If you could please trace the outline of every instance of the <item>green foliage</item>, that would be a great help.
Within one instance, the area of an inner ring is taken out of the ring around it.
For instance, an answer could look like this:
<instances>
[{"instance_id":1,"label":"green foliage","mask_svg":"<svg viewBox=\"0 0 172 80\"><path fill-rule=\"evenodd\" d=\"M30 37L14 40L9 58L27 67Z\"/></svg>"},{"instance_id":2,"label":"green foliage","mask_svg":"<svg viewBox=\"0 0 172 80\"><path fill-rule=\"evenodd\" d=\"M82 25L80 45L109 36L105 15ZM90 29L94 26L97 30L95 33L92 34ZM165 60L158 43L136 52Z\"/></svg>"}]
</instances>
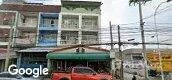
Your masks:
<instances>
[{"instance_id":1,"label":"green foliage","mask_svg":"<svg viewBox=\"0 0 172 80\"><path fill-rule=\"evenodd\" d=\"M133 2L134 6L136 3L139 3L139 1L143 3L144 4L148 1L152 1L150 0L129 0L129 4L130 6Z\"/></svg>"}]
</instances>

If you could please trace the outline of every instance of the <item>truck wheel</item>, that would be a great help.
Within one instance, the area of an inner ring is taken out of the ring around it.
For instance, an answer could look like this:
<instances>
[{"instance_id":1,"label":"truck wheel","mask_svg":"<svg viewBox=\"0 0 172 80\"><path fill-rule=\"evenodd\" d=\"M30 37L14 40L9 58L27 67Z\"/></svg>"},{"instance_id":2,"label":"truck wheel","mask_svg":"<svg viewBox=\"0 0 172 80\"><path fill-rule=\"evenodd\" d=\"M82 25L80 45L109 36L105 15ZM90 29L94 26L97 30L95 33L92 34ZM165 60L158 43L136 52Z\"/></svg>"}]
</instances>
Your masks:
<instances>
[{"instance_id":1,"label":"truck wheel","mask_svg":"<svg viewBox=\"0 0 172 80\"><path fill-rule=\"evenodd\" d=\"M70 80L68 78L64 77L64 78L59 79L61 80Z\"/></svg>"}]
</instances>

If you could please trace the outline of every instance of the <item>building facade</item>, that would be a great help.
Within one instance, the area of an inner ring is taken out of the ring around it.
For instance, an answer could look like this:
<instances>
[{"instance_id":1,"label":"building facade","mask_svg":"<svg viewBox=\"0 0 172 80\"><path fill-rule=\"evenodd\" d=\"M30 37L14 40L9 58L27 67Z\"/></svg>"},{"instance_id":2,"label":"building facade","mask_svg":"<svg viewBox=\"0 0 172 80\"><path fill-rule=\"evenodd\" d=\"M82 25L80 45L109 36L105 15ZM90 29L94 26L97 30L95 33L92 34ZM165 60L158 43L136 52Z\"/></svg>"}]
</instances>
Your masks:
<instances>
[{"instance_id":1,"label":"building facade","mask_svg":"<svg viewBox=\"0 0 172 80\"><path fill-rule=\"evenodd\" d=\"M54 48L60 46L73 45L84 44L88 44L99 43L99 32L101 16L101 12L100 5L101 7L101 2L97 1L87 1L59 0L51 0L58 4L54 4L53 5L51 1L49 5L49 0L41 2L36 0L3 0L2 4L0 6L0 11L1 9L0 16L1 20L0 31L1 29L0 37L2 37L0 40L0 44L1 48L8 50L7 46L10 46L10 50L11 52L10 54L14 53L15 57L11 57L13 58L17 58L18 59L16 64L19 66L28 67L26 66L33 64L31 65L42 63L46 64L46 56L48 52L52 50L52 48ZM11 33L11 37L9 37L10 35L10 31ZM11 38L11 41L9 41L9 38ZM5 56L4 59L6 58Z\"/></svg>"}]
</instances>

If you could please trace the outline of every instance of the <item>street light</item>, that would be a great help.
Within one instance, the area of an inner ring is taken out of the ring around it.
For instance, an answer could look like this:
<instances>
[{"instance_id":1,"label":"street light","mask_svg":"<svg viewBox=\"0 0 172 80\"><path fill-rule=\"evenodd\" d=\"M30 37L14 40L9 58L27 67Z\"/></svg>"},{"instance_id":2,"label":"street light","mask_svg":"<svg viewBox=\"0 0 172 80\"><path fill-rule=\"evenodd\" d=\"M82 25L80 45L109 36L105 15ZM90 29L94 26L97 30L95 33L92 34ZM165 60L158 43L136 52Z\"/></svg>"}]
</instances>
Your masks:
<instances>
[{"instance_id":1,"label":"street light","mask_svg":"<svg viewBox=\"0 0 172 80\"><path fill-rule=\"evenodd\" d=\"M155 10L154 15L154 24L156 29L156 33L157 43L158 43L159 43L158 32L157 26L156 23L156 15L159 8L162 4L172 1L172 0L168 0L164 2L161 2ZM161 72L161 76L162 80L164 80L164 76L162 64L161 52L160 51L159 44L158 44L157 51L158 51L159 59L160 66Z\"/></svg>"}]
</instances>

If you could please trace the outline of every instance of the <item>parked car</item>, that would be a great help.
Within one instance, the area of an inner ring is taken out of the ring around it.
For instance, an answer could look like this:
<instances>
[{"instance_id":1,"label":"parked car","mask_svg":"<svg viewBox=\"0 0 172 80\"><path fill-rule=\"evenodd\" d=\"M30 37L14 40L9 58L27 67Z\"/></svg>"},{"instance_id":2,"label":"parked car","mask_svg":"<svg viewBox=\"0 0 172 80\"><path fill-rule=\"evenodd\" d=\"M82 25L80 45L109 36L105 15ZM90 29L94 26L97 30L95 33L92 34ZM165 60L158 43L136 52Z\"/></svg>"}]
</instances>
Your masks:
<instances>
[{"instance_id":1,"label":"parked car","mask_svg":"<svg viewBox=\"0 0 172 80\"><path fill-rule=\"evenodd\" d=\"M0 80L41 80L37 78L34 78L30 77L26 78L18 74L16 75L12 75L8 72L4 72L0 73Z\"/></svg>"},{"instance_id":2,"label":"parked car","mask_svg":"<svg viewBox=\"0 0 172 80\"><path fill-rule=\"evenodd\" d=\"M51 80L111 80L112 78L112 76L107 74L99 74L92 69L88 67L72 67L74 68L69 68L67 71L63 72L53 72L51 76Z\"/></svg>"}]
</instances>

